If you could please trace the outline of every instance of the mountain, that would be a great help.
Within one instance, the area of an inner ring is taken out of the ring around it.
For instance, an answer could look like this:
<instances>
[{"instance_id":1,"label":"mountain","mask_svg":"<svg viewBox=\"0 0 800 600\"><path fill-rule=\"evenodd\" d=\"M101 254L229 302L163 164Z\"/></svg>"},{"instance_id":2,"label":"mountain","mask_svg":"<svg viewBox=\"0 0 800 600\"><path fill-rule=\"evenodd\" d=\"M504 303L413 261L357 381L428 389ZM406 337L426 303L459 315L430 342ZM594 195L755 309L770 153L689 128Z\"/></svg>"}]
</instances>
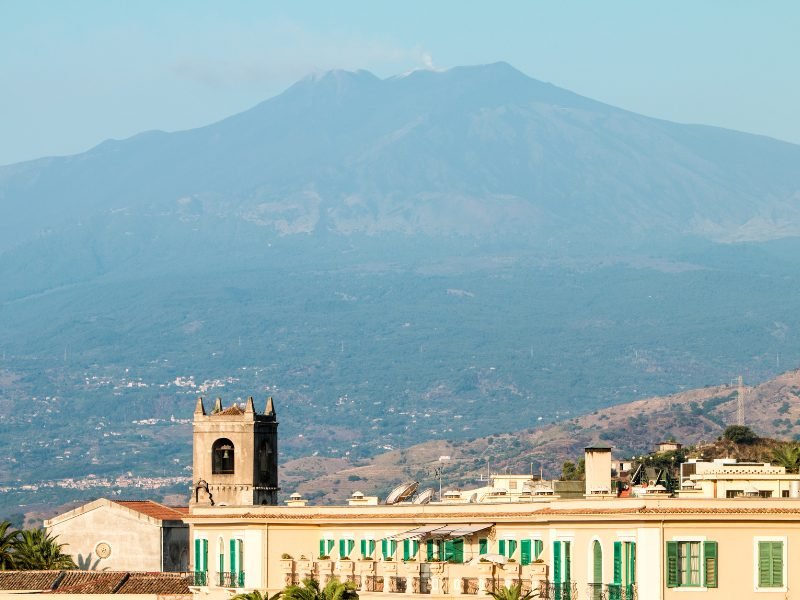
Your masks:
<instances>
[{"instance_id":1,"label":"mountain","mask_svg":"<svg viewBox=\"0 0 800 600\"><path fill-rule=\"evenodd\" d=\"M335 71L306 79L248 111L203 128L173 133L148 132L124 141L108 141L81 155L33 161L0 169L0 198L6 218L0 224L0 251L45 235L112 219L112 215L180 220L225 219L254 226L262 236L336 233L454 235L500 238L511 234L540 244L543 237L576 242L584 236L607 244L621 237L636 240L691 235L714 239L771 239L800 233L800 147L766 138L708 127L675 124L630 113L529 78L503 62L486 66L454 68L444 72L422 71L382 80L367 72Z\"/></svg>"},{"instance_id":2,"label":"mountain","mask_svg":"<svg viewBox=\"0 0 800 600\"><path fill-rule=\"evenodd\" d=\"M199 129L171 133L147 132L123 141L108 141L85 153L0 167L0 424L0 451L14 458L0 466L0 488L68 478L109 477L133 471L159 477L184 474L191 456L180 438L198 395L222 396L225 403L273 394L280 409L283 457L352 461L430 440L461 440L546 425L638 398L675 393L743 375L751 385L800 365L800 337L796 317L800 280L800 147L766 138L697 125L682 125L633 114L529 78L505 63L380 79L366 72L336 71L305 79L250 110Z\"/></svg>"}]
</instances>

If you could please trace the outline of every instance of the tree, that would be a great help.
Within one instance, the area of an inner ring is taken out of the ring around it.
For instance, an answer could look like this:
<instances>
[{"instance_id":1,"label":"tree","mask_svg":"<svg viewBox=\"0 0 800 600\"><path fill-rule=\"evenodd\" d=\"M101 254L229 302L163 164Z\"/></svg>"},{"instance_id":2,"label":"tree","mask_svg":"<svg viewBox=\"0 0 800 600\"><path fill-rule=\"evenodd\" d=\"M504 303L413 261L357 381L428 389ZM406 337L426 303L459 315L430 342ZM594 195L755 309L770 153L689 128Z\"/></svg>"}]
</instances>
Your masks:
<instances>
[{"instance_id":1,"label":"tree","mask_svg":"<svg viewBox=\"0 0 800 600\"><path fill-rule=\"evenodd\" d=\"M10 521L4 521L0 523L0 570L9 570L15 568L14 553L14 549L20 532L16 530L8 531L12 527Z\"/></svg>"},{"instance_id":2,"label":"tree","mask_svg":"<svg viewBox=\"0 0 800 600\"><path fill-rule=\"evenodd\" d=\"M333 578L324 588L320 589L319 582L312 579L304 579L301 585L290 585L283 592L282 596L283 600L358 600L359 596L352 581L343 583Z\"/></svg>"},{"instance_id":3,"label":"tree","mask_svg":"<svg viewBox=\"0 0 800 600\"><path fill-rule=\"evenodd\" d=\"M70 556L62 552L63 544L59 544L54 537L49 534L43 529L22 530L14 545L14 567L21 570L43 570L74 569L78 567Z\"/></svg>"},{"instance_id":4,"label":"tree","mask_svg":"<svg viewBox=\"0 0 800 600\"><path fill-rule=\"evenodd\" d=\"M521 583L507 587L502 587L493 592L489 592L489 595L495 600L528 600L539 597L538 591L534 592L530 591L523 593Z\"/></svg>"},{"instance_id":5,"label":"tree","mask_svg":"<svg viewBox=\"0 0 800 600\"><path fill-rule=\"evenodd\" d=\"M260 591L256 590L251 592L238 594L232 597L231 600L278 600L282 595L282 590L270 597L268 597L265 592L263 595Z\"/></svg>"},{"instance_id":6,"label":"tree","mask_svg":"<svg viewBox=\"0 0 800 600\"><path fill-rule=\"evenodd\" d=\"M751 428L743 425L729 425L724 431L722 437L727 440L739 444L751 444L758 441L758 437Z\"/></svg>"},{"instance_id":7,"label":"tree","mask_svg":"<svg viewBox=\"0 0 800 600\"><path fill-rule=\"evenodd\" d=\"M771 461L779 466L785 467L788 473L797 473L800 468L800 447L789 444L785 444L772 450L772 454Z\"/></svg>"},{"instance_id":8,"label":"tree","mask_svg":"<svg viewBox=\"0 0 800 600\"><path fill-rule=\"evenodd\" d=\"M585 475L585 459L581 458L576 465L571 461L564 462L562 466L562 480L566 481L579 480L583 479Z\"/></svg>"}]
</instances>

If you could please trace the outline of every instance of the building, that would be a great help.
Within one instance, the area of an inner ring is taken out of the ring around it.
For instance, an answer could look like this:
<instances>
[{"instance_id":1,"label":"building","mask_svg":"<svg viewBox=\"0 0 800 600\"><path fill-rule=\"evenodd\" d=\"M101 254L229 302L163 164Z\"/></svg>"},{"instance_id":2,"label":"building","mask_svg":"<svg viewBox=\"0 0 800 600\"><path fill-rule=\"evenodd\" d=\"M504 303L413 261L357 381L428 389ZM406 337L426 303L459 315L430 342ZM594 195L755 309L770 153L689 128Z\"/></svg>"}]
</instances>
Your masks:
<instances>
[{"instance_id":1,"label":"building","mask_svg":"<svg viewBox=\"0 0 800 600\"><path fill-rule=\"evenodd\" d=\"M105 499L97 499L44 522L48 532L58 537L59 543L65 544L64 551L72 556L77 565L86 570L166 572L188 572L189 558L189 526L183 521L188 513L188 507L170 507L151 501L117 501Z\"/></svg>"},{"instance_id":2,"label":"building","mask_svg":"<svg viewBox=\"0 0 800 600\"><path fill-rule=\"evenodd\" d=\"M416 501L410 493L416 486L405 486L399 502L387 505L357 493L346 506L310 506L295 494L285 506L193 503L186 519L191 528L194 593L201 598L226 598L235 591L255 589L271 593L309 576L324 582L334 577L354 582L363 598L382 597L398 594L448 597L482 595L498 586L519 583L546 598L672 599L691 589L718 598L786 598L789 589L800 589L800 571L790 569L787 558L800 550L800 499L665 498L665 494L621 499L611 493L610 471L612 464L610 448L587 448L584 496L579 499L560 499L549 486L549 493L533 494L533 484L527 476L507 476L477 490L445 492L441 501ZM203 452L195 451L195 461L212 461L208 441ZM245 478L236 482L247 489L253 483ZM203 437L214 436L206 421ZM250 449L255 444L242 438L239 443Z\"/></svg>"},{"instance_id":3,"label":"building","mask_svg":"<svg viewBox=\"0 0 800 600\"><path fill-rule=\"evenodd\" d=\"M772 498L800 498L800 474L787 474L784 467L758 462L741 462L736 459L725 458L708 461L692 459L680 465L680 497L728 498L751 497Z\"/></svg>"},{"instance_id":4,"label":"building","mask_svg":"<svg viewBox=\"0 0 800 600\"><path fill-rule=\"evenodd\" d=\"M800 552L800 498L748 496L731 498L690 493L674 499L660 493L624 498L611 494L610 473L613 463L609 448L586 448L586 479L581 497L564 498L556 487L521 475L499 475L481 489L445 491L437 502L429 489L416 494L416 481L405 484L386 501L356 492L345 506L311 506L297 493L282 506L277 505L277 419L271 399L263 415L256 414L252 399L243 407L224 409L218 400L210 416L198 400L194 433L194 485L188 514L182 520L189 525L191 591L198 600L228 599L232 594L256 590L270 594L310 576L324 583L333 578L354 582L364 600L401 595L443 598L486 595L489 590L518 583L547 599L679 600L685 591L698 592L709 598L736 599L792 598L791 590L800 589L800 571L790 567ZM681 480L700 482L729 473L698 463ZM780 481L781 472L768 472L767 476ZM759 464L762 473L775 468ZM740 463L736 468L757 468Z\"/></svg>"}]
</instances>

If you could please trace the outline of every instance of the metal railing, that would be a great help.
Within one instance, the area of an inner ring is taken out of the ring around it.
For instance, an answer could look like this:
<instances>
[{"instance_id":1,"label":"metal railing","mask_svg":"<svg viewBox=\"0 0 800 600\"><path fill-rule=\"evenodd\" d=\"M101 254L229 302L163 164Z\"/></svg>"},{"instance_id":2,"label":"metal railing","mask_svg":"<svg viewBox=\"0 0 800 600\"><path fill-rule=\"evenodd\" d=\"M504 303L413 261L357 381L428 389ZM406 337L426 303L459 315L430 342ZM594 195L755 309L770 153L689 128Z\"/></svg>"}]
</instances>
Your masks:
<instances>
[{"instance_id":1,"label":"metal railing","mask_svg":"<svg viewBox=\"0 0 800 600\"><path fill-rule=\"evenodd\" d=\"M219 572L219 587L232 588L239 588L244 587L244 583L245 573L242 571L238 571L234 572Z\"/></svg>"},{"instance_id":2,"label":"metal railing","mask_svg":"<svg viewBox=\"0 0 800 600\"><path fill-rule=\"evenodd\" d=\"M629 584L625 585L619 584L606 584L606 596L604 600L637 600L638 596L636 584Z\"/></svg>"},{"instance_id":3,"label":"metal railing","mask_svg":"<svg viewBox=\"0 0 800 600\"><path fill-rule=\"evenodd\" d=\"M539 598L549 600L578 600L578 590L576 582L566 582L558 583L541 581L539 587Z\"/></svg>"},{"instance_id":4,"label":"metal railing","mask_svg":"<svg viewBox=\"0 0 800 600\"><path fill-rule=\"evenodd\" d=\"M195 571L191 574L193 574L193 586L206 586L208 583L207 571Z\"/></svg>"}]
</instances>

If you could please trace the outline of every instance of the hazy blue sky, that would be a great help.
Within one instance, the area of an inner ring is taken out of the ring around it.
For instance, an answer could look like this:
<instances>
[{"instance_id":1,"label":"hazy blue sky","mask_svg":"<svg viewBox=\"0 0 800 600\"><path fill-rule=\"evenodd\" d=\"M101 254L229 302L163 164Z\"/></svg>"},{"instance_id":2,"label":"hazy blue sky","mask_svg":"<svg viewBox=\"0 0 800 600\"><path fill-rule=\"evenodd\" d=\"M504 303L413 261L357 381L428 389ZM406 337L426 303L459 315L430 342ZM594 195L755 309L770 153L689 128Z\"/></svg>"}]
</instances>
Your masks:
<instances>
[{"instance_id":1,"label":"hazy blue sky","mask_svg":"<svg viewBox=\"0 0 800 600\"><path fill-rule=\"evenodd\" d=\"M739 2L735 0L650 2L555 1L551 2L386 1L318 2L93 0L0 0L0 165L46 155L81 152L107 138L123 138L148 129L180 130L209 123L254 105L314 70L365 68L385 77L411 69L506 61L531 76L634 111L671 120L712 124L800 142L800 1Z\"/></svg>"}]
</instances>

